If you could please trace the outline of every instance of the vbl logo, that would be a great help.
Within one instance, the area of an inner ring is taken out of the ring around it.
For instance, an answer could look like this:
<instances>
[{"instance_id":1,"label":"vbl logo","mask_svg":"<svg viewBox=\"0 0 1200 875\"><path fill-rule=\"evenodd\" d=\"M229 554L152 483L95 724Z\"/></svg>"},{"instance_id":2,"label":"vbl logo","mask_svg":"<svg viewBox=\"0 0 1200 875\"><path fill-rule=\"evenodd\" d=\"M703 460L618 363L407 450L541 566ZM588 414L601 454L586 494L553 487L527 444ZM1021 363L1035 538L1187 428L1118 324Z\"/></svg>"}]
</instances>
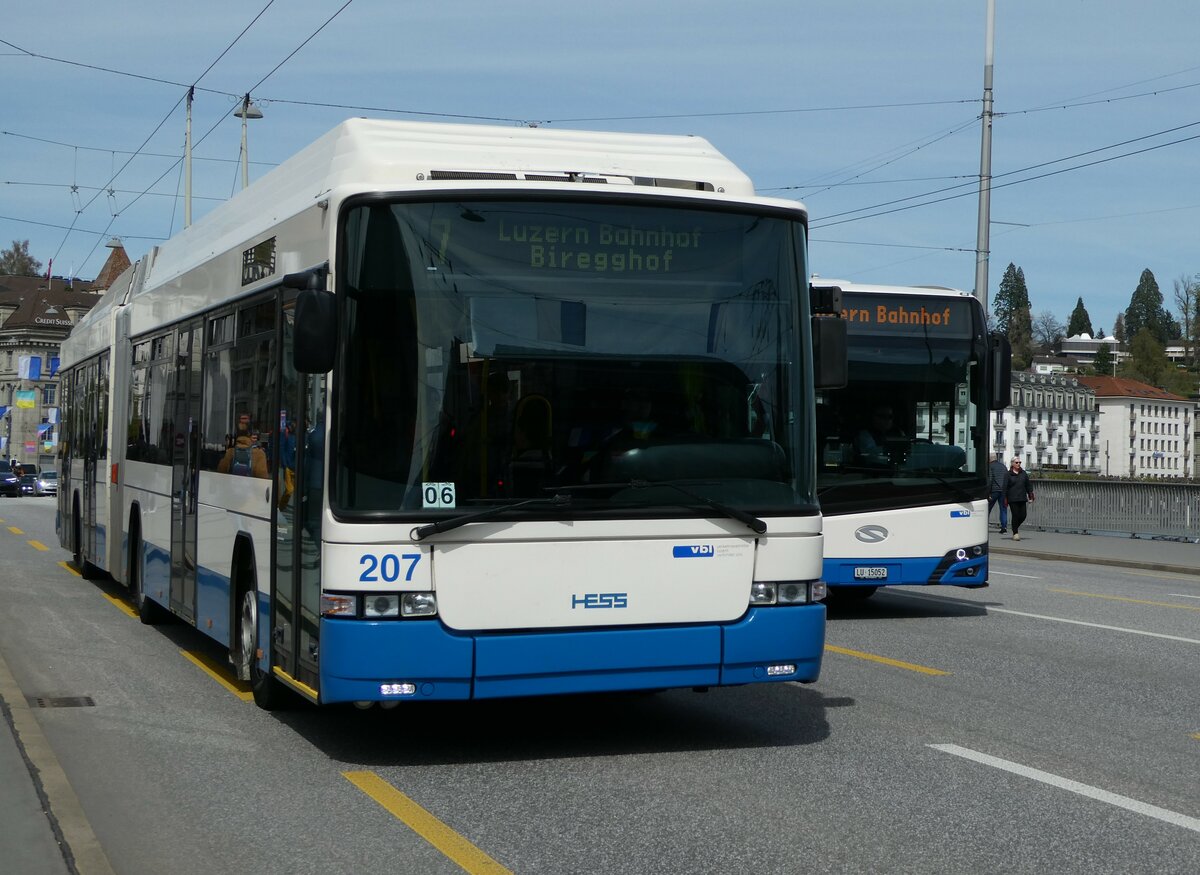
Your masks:
<instances>
[{"instance_id":1,"label":"vbl logo","mask_svg":"<svg viewBox=\"0 0 1200 875\"><path fill-rule=\"evenodd\" d=\"M572 610L582 606L585 609L622 609L628 607L627 593L589 593L580 595L572 595Z\"/></svg>"},{"instance_id":2,"label":"vbl logo","mask_svg":"<svg viewBox=\"0 0 1200 875\"><path fill-rule=\"evenodd\" d=\"M684 545L673 547L673 558L711 558L716 554L713 545Z\"/></svg>"}]
</instances>

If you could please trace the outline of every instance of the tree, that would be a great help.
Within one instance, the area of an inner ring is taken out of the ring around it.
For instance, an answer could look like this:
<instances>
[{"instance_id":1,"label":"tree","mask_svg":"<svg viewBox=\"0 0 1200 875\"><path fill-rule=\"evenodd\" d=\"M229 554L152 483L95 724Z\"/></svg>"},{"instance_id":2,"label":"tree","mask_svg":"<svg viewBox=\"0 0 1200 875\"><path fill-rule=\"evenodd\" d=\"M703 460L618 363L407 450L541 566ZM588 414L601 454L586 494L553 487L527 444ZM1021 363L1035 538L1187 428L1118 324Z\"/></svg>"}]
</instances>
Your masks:
<instances>
[{"instance_id":1,"label":"tree","mask_svg":"<svg viewBox=\"0 0 1200 875\"><path fill-rule=\"evenodd\" d=\"M1067 336L1072 337L1085 333L1093 337L1095 336L1090 317L1080 296L1074 309L1069 318L1066 332Z\"/></svg>"},{"instance_id":2,"label":"tree","mask_svg":"<svg viewBox=\"0 0 1200 875\"><path fill-rule=\"evenodd\" d=\"M1113 357L1110 344L1106 343L1102 343L1098 347L1094 360L1093 367L1097 375L1106 376L1113 374Z\"/></svg>"},{"instance_id":3,"label":"tree","mask_svg":"<svg viewBox=\"0 0 1200 875\"><path fill-rule=\"evenodd\" d=\"M1174 297L1181 316L1180 324L1184 350L1184 361L1189 361L1192 369L1196 369L1197 361L1196 349L1197 339L1197 331L1200 327L1200 274L1192 278L1182 276L1174 280Z\"/></svg>"},{"instance_id":4,"label":"tree","mask_svg":"<svg viewBox=\"0 0 1200 875\"><path fill-rule=\"evenodd\" d=\"M1136 337L1143 327L1149 329L1153 337L1162 345L1169 343L1178 327L1173 318L1163 307L1163 297L1153 273L1148 268L1143 270L1136 288L1131 297L1130 304L1125 312L1124 327L1127 338Z\"/></svg>"},{"instance_id":5,"label":"tree","mask_svg":"<svg viewBox=\"0 0 1200 875\"><path fill-rule=\"evenodd\" d=\"M1173 366L1165 354L1165 350L1148 327L1142 327L1130 344L1130 358L1124 370L1124 375L1141 381L1153 386L1158 386L1162 383L1164 376Z\"/></svg>"},{"instance_id":6,"label":"tree","mask_svg":"<svg viewBox=\"0 0 1200 875\"><path fill-rule=\"evenodd\" d=\"M1010 262L1004 273L992 305L996 330L1007 333L1009 329L1009 324L1013 311L1023 308L1028 309L1030 305L1022 271Z\"/></svg>"},{"instance_id":7,"label":"tree","mask_svg":"<svg viewBox=\"0 0 1200 875\"><path fill-rule=\"evenodd\" d=\"M29 254L29 240L19 241L14 240L11 249L0 250L0 275L29 276L35 276L40 275L42 267L41 263Z\"/></svg>"},{"instance_id":8,"label":"tree","mask_svg":"<svg viewBox=\"0 0 1200 875\"><path fill-rule=\"evenodd\" d=\"M1123 351L1126 346L1126 334L1124 324L1124 313L1118 313L1113 330L1113 335L1117 342L1118 348Z\"/></svg>"},{"instance_id":9,"label":"tree","mask_svg":"<svg viewBox=\"0 0 1200 875\"><path fill-rule=\"evenodd\" d=\"M1064 335L1064 329L1062 323L1058 321L1051 311L1043 309L1032 321L1032 336L1038 345L1044 347L1053 347Z\"/></svg>"},{"instance_id":10,"label":"tree","mask_svg":"<svg viewBox=\"0 0 1200 875\"><path fill-rule=\"evenodd\" d=\"M1010 263L1004 272L993 306L997 329L1006 333L1013 350L1013 368L1019 371L1029 367L1033 354L1033 333L1029 297L1022 269Z\"/></svg>"}]
</instances>

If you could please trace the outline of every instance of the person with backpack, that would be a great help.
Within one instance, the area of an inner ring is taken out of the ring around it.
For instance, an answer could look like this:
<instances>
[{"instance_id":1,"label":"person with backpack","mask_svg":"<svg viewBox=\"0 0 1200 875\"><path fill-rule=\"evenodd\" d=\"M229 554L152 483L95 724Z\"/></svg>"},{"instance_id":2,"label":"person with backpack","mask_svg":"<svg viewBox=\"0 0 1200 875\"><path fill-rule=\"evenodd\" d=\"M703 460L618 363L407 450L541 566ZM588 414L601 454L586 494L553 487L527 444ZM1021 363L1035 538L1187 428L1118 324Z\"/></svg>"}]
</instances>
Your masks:
<instances>
[{"instance_id":1,"label":"person with backpack","mask_svg":"<svg viewBox=\"0 0 1200 875\"><path fill-rule=\"evenodd\" d=\"M1004 500L1010 508L1012 525L1012 540L1020 541L1019 529L1027 517L1027 504L1035 499L1028 473L1022 470L1022 464L1019 458L1014 458L1011 463L1011 467L1006 473L1003 485L1004 489Z\"/></svg>"},{"instance_id":2,"label":"person with backpack","mask_svg":"<svg viewBox=\"0 0 1200 875\"><path fill-rule=\"evenodd\" d=\"M265 452L254 439L247 415L243 414L239 420L237 433L231 446L227 448L225 454L218 464L217 472L224 473L265 479L269 477L269 468Z\"/></svg>"}]
</instances>

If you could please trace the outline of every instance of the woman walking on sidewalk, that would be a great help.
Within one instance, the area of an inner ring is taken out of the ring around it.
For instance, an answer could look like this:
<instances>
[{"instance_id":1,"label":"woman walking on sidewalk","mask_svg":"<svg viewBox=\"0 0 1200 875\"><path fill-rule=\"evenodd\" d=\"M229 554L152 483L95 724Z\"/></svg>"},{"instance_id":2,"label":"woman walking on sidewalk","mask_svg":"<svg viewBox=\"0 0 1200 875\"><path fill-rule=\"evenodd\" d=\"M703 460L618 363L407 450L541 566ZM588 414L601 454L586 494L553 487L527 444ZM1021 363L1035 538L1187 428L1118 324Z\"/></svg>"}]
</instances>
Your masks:
<instances>
[{"instance_id":1,"label":"woman walking on sidewalk","mask_svg":"<svg viewBox=\"0 0 1200 875\"><path fill-rule=\"evenodd\" d=\"M1014 542L1020 540L1019 530L1027 515L1027 503L1035 500L1028 474L1022 468L1022 464L1020 458L1013 458L1009 469L1006 473L1003 484L1004 501L1009 507L1011 511L1011 522Z\"/></svg>"}]
</instances>

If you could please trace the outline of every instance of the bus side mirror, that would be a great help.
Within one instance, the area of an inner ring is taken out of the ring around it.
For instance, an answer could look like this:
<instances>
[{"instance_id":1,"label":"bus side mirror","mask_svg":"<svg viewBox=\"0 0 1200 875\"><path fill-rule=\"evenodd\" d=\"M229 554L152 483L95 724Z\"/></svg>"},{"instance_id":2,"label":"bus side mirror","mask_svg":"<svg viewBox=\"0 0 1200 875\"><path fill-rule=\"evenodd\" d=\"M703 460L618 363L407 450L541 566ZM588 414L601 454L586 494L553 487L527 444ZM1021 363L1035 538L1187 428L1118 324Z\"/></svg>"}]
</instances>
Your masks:
<instances>
[{"instance_id":1,"label":"bus side mirror","mask_svg":"<svg viewBox=\"0 0 1200 875\"><path fill-rule=\"evenodd\" d=\"M994 333L988 336L989 359L988 363L990 410L1003 410L1011 404L1011 368L1012 352L1010 342L1004 334Z\"/></svg>"},{"instance_id":2,"label":"bus side mirror","mask_svg":"<svg viewBox=\"0 0 1200 875\"><path fill-rule=\"evenodd\" d=\"M848 381L847 323L839 316L815 316L811 317L814 373L814 389L832 389L844 387Z\"/></svg>"},{"instance_id":3,"label":"bus side mirror","mask_svg":"<svg viewBox=\"0 0 1200 875\"><path fill-rule=\"evenodd\" d=\"M332 369L336 353L338 330L337 302L334 294L318 286L317 275L315 273L308 286L297 295L293 343L293 366L298 373L323 374Z\"/></svg>"}]
</instances>

